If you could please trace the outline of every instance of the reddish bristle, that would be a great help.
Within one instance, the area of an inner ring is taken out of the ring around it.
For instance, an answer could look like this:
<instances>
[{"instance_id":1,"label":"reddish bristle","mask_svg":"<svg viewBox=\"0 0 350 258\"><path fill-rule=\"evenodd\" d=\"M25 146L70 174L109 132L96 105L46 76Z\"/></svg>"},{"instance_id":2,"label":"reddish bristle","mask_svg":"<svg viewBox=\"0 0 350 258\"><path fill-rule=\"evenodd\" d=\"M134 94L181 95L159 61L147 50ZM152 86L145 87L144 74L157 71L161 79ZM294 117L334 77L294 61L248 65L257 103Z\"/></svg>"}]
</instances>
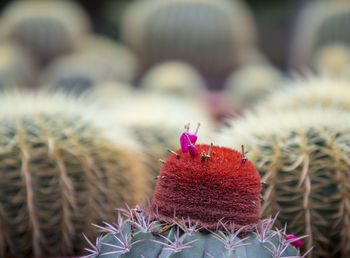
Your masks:
<instances>
[{"instance_id":1,"label":"reddish bristle","mask_svg":"<svg viewBox=\"0 0 350 258\"><path fill-rule=\"evenodd\" d=\"M166 221L172 221L175 212L177 217L189 218L199 221L200 225L215 229L220 218L224 222L230 222L234 223L238 226L253 225L260 221L260 196L261 188L260 177L257 171L253 165L249 160L242 162L242 154L234 150L222 147L213 146L210 159L202 160L200 154L196 157L191 157L189 153L184 153L180 150L176 151L180 156L180 160L174 154L169 157L161 170L159 179L157 183L152 203L154 210L157 207L160 218ZM208 153L209 145L196 145L199 154L204 151ZM165 179L160 179L165 175Z\"/></svg>"}]
</instances>

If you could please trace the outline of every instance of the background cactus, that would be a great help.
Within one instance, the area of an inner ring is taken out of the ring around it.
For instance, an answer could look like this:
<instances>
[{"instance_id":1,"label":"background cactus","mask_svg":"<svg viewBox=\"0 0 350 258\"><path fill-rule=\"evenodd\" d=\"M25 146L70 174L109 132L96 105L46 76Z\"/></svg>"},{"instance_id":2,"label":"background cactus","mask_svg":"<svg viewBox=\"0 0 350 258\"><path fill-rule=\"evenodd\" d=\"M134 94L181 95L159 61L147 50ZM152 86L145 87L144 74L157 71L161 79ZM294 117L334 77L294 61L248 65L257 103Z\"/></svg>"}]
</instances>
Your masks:
<instances>
[{"instance_id":1,"label":"background cactus","mask_svg":"<svg viewBox=\"0 0 350 258\"><path fill-rule=\"evenodd\" d=\"M22 1L18 0L10 3L4 10L0 22L2 36L13 39L27 47L31 50L33 54L40 62L45 63L60 55L70 52L75 46L78 39L90 29L89 21L85 13L78 5L71 1L65 0L30 0Z\"/></svg>"},{"instance_id":2,"label":"background cactus","mask_svg":"<svg viewBox=\"0 0 350 258\"><path fill-rule=\"evenodd\" d=\"M104 219L111 218L113 208L126 202L134 203L143 200L147 185L146 177L148 173L144 170L143 157L129 135L117 126L111 127L105 123L106 117L101 118L101 113L96 117L97 110L83 103L68 99L60 95L8 93L0 96L0 223L0 257L15 257L41 257L71 255L81 251L82 239L81 232L93 236L94 231L89 227L90 223L97 223Z\"/></svg>"},{"instance_id":3,"label":"background cactus","mask_svg":"<svg viewBox=\"0 0 350 258\"><path fill-rule=\"evenodd\" d=\"M350 45L350 39L347 25L350 18L350 1L337 0L335 1L316 1L312 2L305 8L303 8L297 20L290 53L290 63L292 67L301 69L306 68L311 65L316 53L321 49L327 45L340 43L346 45Z\"/></svg>"},{"instance_id":4,"label":"background cactus","mask_svg":"<svg viewBox=\"0 0 350 258\"><path fill-rule=\"evenodd\" d=\"M251 106L255 104L265 98L270 93L280 87L284 79L282 74L278 70L272 66L266 63L259 63L255 64L248 64L240 68L234 72L228 78L226 82L225 87L230 96L233 101L241 107Z\"/></svg>"},{"instance_id":5,"label":"background cactus","mask_svg":"<svg viewBox=\"0 0 350 258\"><path fill-rule=\"evenodd\" d=\"M61 90L79 95L88 89L104 82L129 82L133 80L137 69L137 62L133 54L124 46L106 38L94 36L83 38L79 45L79 49L75 53L58 58L54 61L43 71L42 78L42 85L46 85L55 90Z\"/></svg>"},{"instance_id":6,"label":"background cactus","mask_svg":"<svg viewBox=\"0 0 350 258\"><path fill-rule=\"evenodd\" d=\"M350 110L350 103L349 99L350 93L350 82L343 79L337 79L324 76L320 77L315 77L313 76L306 79L299 79L285 84L283 88L271 94L272 95L256 107L256 112L263 110L268 110L271 112L278 110L292 110L296 108L309 108L313 107L336 108L348 111Z\"/></svg>"},{"instance_id":7,"label":"background cactus","mask_svg":"<svg viewBox=\"0 0 350 258\"><path fill-rule=\"evenodd\" d=\"M122 24L122 38L139 56L144 71L156 63L168 60L177 60L191 63L204 76L211 87L221 87L222 81L236 66L240 61L240 59L252 50L255 44L255 29L249 11L241 1L232 1L220 0L216 1L206 0L173 0L169 1L155 0L143 0L133 4L126 10Z\"/></svg>"},{"instance_id":8,"label":"background cactus","mask_svg":"<svg viewBox=\"0 0 350 258\"><path fill-rule=\"evenodd\" d=\"M262 215L268 215L280 210L279 221L283 224L287 221L289 229L298 234L306 234L311 236L306 241L306 247L315 246L313 253L315 257L349 257L350 253L350 198L350 183L348 174L350 170L349 152L350 133L349 114L338 109L316 107L308 109L304 108L299 109L261 110L256 114L246 114L245 118L231 121L232 127L224 129L217 135L216 143L231 147L244 144L249 152L248 157L256 166L262 177L262 181L267 184L263 192Z\"/></svg>"},{"instance_id":9,"label":"background cactus","mask_svg":"<svg viewBox=\"0 0 350 258\"><path fill-rule=\"evenodd\" d=\"M335 43L326 46L320 49L315 55L313 63L313 67L321 74L325 74L329 76L337 78L342 77L348 79L350 78L350 50L349 45L339 43Z\"/></svg>"},{"instance_id":10,"label":"background cactus","mask_svg":"<svg viewBox=\"0 0 350 258\"><path fill-rule=\"evenodd\" d=\"M167 61L154 66L145 74L141 81L141 88L142 88L148 91L152 91L156 92L187 97L192 97L205 90L205 83L201 75L197 72L195 68L188 64L182 62L174 61Z\"/></svg>"},{"instance_id":11,"label":"background cactus","mask_svg":"<svg viewBox=\"0 0 350 258\"><path fill-rule=\"evenodd\" d=\"M32 86L35 80L35 76L37 73L37 68L35 63L33 59L26 50L22 48L17 44L13 42L7 41L2 41L0 44L0 89L8 89L21 86Z\"/></svg>"},{"instance_id":12,"label":"background cactus","mask_svg":"<svg viewBox=\"0 0 350 258\"><path fill-rule=\"evenodd\" d=\"M286 230L271 231L275 219L260 220L260 176L250 161L246 159L244 150L240 153L231 149L215 146L189 144L187 152L185 147L190 141L195 144L194 135L186 131L180 138L187 136L188 142L181 142L182 149L172 153L165 162L161 170L152 202L152 206L143 211L138 205L135 209L121 210L128 218L126 224L120 216L116 224L105 223L105 227L97 226L101 231L109 233L102 238L97 238L96 245L90 244L90 253L87 257L148 257L244 257L299 257L299 251L290 244L296 244L295 239L286 240L291 237L286 234ZM202 155L196 155L190 149L198 151ZM167 226L161 226L165 220ZM163 232L170 228L170 233Z\"/></svg>"}]
</instances>

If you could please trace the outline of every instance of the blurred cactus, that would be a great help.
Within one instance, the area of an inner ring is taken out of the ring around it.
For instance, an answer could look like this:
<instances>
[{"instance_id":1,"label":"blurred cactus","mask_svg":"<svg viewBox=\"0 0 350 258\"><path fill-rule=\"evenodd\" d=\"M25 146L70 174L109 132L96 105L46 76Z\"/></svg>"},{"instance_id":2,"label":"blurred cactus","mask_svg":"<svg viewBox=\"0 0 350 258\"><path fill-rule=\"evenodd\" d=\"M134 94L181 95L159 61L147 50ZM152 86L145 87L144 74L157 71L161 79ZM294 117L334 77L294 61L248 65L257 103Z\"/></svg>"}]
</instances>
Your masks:
<instances>
[{"instance_id":1,"label":"blurred cactus","mask_svg":"<svg viewBox=\"0 0 350 258\"><path fill-rule=\"evenodd\" d=\"M244 144L249 152L247 156L256 166L262 177L262 181L267 184L263 192L262 216L281 211L278 220L283 224L288 223L289 230L298 234L305 234L311 236L306 241L306 247L315 246L313 253L314 257L350 257L350 182L349 178L350 164L350 133L349 112L342 112L338 109L316 107L308 109L293 109L261 111L257 114L250 113L244 118L232 121L232 127L223 129L217 137L216 143L232 147Z\"/></svg>"},{"instance_id":2,"label":"blurred cactus","mask_svg":"<svg viewBox=\"0 0 350 258\"><path fill-rule=\"evenodd\" d=\"M255 29L249 11L242 1L210 0L172 0L168 1L158 0L142 0L133 4L126 10L122 24L122 36L124 40L139 56L144 70L159 62L170 60L184 61L193 65L206 79L211 87L220 87L223 80L254 47L255 43Z\"/></svg>"},{"instance_id":3,"label":"blurred cactus","mask_svg":"<svg viewBox=\"0 0 350 258\"><path fill-rule=\"evenodd\" d=\"M0 42L0 89L9 89L17 87L28 86L32 86L35 80L35 76L37 72L37 68L32 58L25 49L21 48L20 46L13 42L8 42Z\"/></svg>"},{"instance_id":4,"label":"blurred cactus","mask_svg":"<svg viewBox=\"0 0 350 258\"><path fill-rule=\"evenodd\" d=\"M101 122L107 120L101 117L101 112L76 100L70 100L60 95L8 93L0 96L0 211L0 257L40 257L74 255L82 249L82 232L91 236L95 235L90 226L92 222L98 223L102 220L111 218L113 208L126 202L134 203L143 199L147 187L142 156L135 145L126 146L124 139L131 138L119 127L110 128ZM113 135L107 136L107 130L113 130Z\"/></svg>"},{"instance_id":5,"label":"blurred cactus","mask_svg":"<svg viewBox=\"0 0 350 258\"><path fill-rule=\"evenodd\" d=\"M316 53L314 58L313 65L317 71L321 74L325 74L329 76L337 78L341 77L345 78L350 79L350 45L340 44L332 44L326 46L322 48Z\"/></svg>"},{"instance_id":6,"label":"blurred cactus","mask_svg":"<svg viewBox=\"0 0 350 258\"><path fill-rule=\"evenodd\" d=\"M64 0L18 0L8 4L1 17L0 23L2 36L11 38L19 42L32 51L34 56L41 62L45 63L60 55L70 52L74 47L76 42L83 34L89 30L90 25L87 17L83 10L75 2Z\"/></svg>"},{"instance_id":7,"label":"blurred cactus","mask_svg":"<svg viewBox=\"0 0 350 258\"><path fill-rule=\"evenodd\" d=\"M195 128L197 121L206 124L206 129L200 130L199 134L202 138L206 139L213 128L212 121L203 108L199 103L170 96L165 96L161 94L152 94L141 93L135 94L130 97L119 98L109 103L109 108L112 112L116 120L127 126L128 129L134 136L143 146L143 151L148 157L148 163L155 177L158 173L161 166L158 160L168 154L167 148L177 149L179 144L178 139L181 129L188 121L192 121ZM101 98L100 102L107 104L106 98Z\"/></svg>"},{"instance_id":8,"label":"blurred cactus","mask_svg":"<svg viewBox=\"0 0 350 258\"><path fill-rule=\"evenodd\" d=\"M104 83L100 83L89 89L83 94L84 98L85 98L89 101L98 102L102 101L108 103L113 103L117 99L125 97L129 97L133 98L131 94L133 94L135 89L133 85L130 85L126 83L116 82L106 82Z\"/></svg>"},{"instance_id":9,"label":"blurred cactus","mask_svg":"<svg viewBox=\"0 0 350 258\"><path fill-rule=\"evenodd\" d=\"M205 85L204 81L197 71L192 66L185 63L174 61L168 61L155 66L150 69L142 79L141 84L141 88L150 91L188 97L192 97L199 94L205 89Z\"/></svg>"},{"instance_id":10,"label":"blurred cactus","mask_svg":"<svg viewBox=\"0 0 350 258\"><path fill-rule=\"evenodd\" d=\"M255 104L263 99L270 93L276 89L280 86L283 80L283 76L277 69L272 66L268 64L248 64L239 69L232 73L232 74L227 80L225 87L227 90L233 101L241 107L251 106Z\"/></svg>"},{"instance_id":11,"label":"blurred cactus","mask_svg":"<svg viewBox=\"0 0 350 258\"><path fill-rule=\"evenodd\" d=\"M343 110L350 111L350 102L349 98L350 94L350 82L345 80L326 77L310 77L308 80L300 79L297 81L286 84L284 88L275 92L265 101L256 107L257 112L263 109L268 110L272 112L286 110L292 110L296 108L309 108L313 107L336 108Z\"/></svg>"},{"instance_id":12,"label":"blurred cactus","mask_svg":"<svg viewBox=\"0 0 350 258\"><path fill-rule=\"evenodd\" d=\"M94 36L83 38L76 53L59 58L50 64L43 73L42 84L48 85L52 88L74 93L79 95L86 90L100 83L109 82L128 82L134 79L137 68L137 61L131 52L125 47L106 38Z\"/></svg>"},{"instance_id":13,"label":"blurred cactus","mask_svg":"<svg viewBox=\"0 0 350 258\"><path fill-rule=\"evenodd\" d=\"M350 39L348 31L348 26L350 19L350 1L336 0L334 1L313 1L305 8L301 12L296 24L295 29L290 56L291 62L291 66L294 68L303 69L311 65L316 53L326 46L332 44L339 44L337 43L348 45L350 44Z\"/></svg>"}]
</instances>

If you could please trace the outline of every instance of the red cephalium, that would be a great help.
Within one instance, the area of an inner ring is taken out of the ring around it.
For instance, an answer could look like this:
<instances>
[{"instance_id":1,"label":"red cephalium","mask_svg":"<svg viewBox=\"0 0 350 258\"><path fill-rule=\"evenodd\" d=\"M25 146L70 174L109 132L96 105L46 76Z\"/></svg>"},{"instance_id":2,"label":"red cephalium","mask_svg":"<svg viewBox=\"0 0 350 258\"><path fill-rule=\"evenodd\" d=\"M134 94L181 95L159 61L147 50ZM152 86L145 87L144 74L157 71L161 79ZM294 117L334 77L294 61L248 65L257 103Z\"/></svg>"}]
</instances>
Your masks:
<instances>
[{"instance_id":1,"label":"red cephalium","mask_svg":"<svg viewBox=\"0 0 350 258\"><path fill-rule=\"evenodd\" d=\"M194 221L196 221L202 226L213 229L218 225L219 219L223 222L233 223L238 226L252 226L260 221L260 198L261 186L260 177L257 171L251 162L243 157L242 153L231 149L217 146L213 146L211 153L210 158L205 159L199 155L195 157L191 156L189 152L184 153L180 150L176 151L180 158L173 154L168 157L160 172L152 201L153 210L157 210L160 219L166 221L171 222L175 215L178 218L189 218ZM195 145L200 155L204 150L207 154L210 146L206 145Z\"/></svg>"}]
</instances>

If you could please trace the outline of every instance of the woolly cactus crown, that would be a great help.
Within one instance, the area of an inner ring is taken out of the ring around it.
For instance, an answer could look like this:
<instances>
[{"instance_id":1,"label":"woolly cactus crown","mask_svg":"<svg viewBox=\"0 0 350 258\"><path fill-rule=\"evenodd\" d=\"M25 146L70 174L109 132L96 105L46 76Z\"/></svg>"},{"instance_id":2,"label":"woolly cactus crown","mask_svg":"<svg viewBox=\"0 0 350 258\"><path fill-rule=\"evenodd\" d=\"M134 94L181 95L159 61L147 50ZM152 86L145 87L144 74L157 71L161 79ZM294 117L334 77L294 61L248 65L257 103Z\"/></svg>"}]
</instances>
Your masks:
<instances>
[{"instance_id":1,"label":"woolly cactus crown","mask_svg":"<svg viewBox=\"0 0 350 258\"><path fill-rule=\"evenodd\" d=\"M250 161L246 160L244 150L242 154L236 151L230 149L217 146L199 145L190 145L194 148L202 155L197 155L191 151L184 153L180 150L169 157L161 169L152 202L153 208L157 213L158 219L171 222L174 217L185 218L191 218L192 221L196 221L199 226L215 229L217 227L220 220L224 223L233 223L238 227L246 227L247 230L254 228L260 220L260 194L261 188L259 175L255 168Z\"/></svg>"}]
</instances>

